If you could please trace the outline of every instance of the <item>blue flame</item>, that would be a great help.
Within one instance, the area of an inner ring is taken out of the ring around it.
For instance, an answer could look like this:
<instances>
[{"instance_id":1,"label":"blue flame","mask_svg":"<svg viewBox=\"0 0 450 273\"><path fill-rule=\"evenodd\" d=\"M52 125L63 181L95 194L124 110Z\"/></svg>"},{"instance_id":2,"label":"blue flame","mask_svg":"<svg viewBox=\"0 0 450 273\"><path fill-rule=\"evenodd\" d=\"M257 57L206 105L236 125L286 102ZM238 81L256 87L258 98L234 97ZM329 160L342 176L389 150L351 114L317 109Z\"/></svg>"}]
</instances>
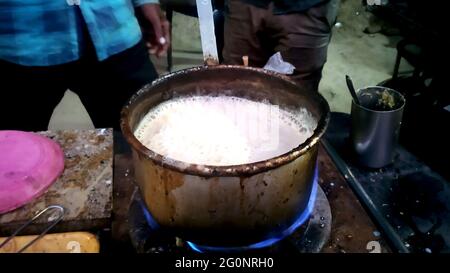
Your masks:
<instances>
[{"instance_id":1,"label":"blue flame","mask_svg":"<svg viewBox=\"0 0 450 273\"><path fill-rule=\"evenodd\" d=\"M316 163L316 165L314 173L313 182L311 193L306 209L302 212L294 223L288 228L282 232L278 236L271 238L265 240L257 243L246 246L232 247L222 247L208 246L198 245L191 242L187 241L188 246L195 251L200 253L209 252L226 252L230 253L235 252L239 252L268 247L291 235L298 228L309 218L313 211L317 193L318 183L318 168Z\"/></svg>"},{"instance_id":2,"label":"blue flame","mask_svg":"<svg viewBox=\"0 0 450 273\"><path fill-rule=\"evenodd\" d=\"M298 228L309 218L313 211L317 193L318 183L318 167L316 162L313 180L312 188L311 193L306 209L301 213L297 219L292 225L275 237L270 238L263 241L246 246L230 247L224 247L208 246L198 245L188 241L186 242L191 249L195 251L200 253L209 252L228 252L228 253L245 251L255 249L259 249L263 248L268 247L291 235ZM147 221L151 228L156 230L160 228L159 224L155 220L150 213L146 208L143 201L141 205L143 209L144 215Z\"/></svg>"},{"instance_id":3,"label":"blue flame","mask_svg":"<svg viewBox=\"0 0 450 273\"><path fill-rule=\"evenodd\" d=\"M159 225L156 221L145 206L144 202L140 202L140 204L144 213L145 219L146 217L147 222L152 229L157 230L161 227Z\"/></svg>"}]
</instances>

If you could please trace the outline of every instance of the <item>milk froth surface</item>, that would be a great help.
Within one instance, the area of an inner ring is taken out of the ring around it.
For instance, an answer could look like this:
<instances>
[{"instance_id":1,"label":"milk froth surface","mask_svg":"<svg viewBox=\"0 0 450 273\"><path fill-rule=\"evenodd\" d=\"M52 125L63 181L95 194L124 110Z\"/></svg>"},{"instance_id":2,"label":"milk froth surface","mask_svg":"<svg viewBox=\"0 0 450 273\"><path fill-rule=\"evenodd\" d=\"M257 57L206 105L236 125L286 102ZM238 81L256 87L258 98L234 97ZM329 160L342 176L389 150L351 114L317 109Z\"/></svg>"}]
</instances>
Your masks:
<instances>
[{"instance_id":1,"label":"milk froth surface","mask_svg":"<svg viewBox=\"0 0 450 273\"><path fill-rule=\"evenodd\" d=\"M310 113L305 109L299 109L294 112L284 110L275 105L264 102L256 102L241 98L226 96L211 97L207 96L195 96L178 98L161 103L154 108L142 119L134 133L138 140L149 149L168 158L190 163L221 166L243 164L266 160L286 153L298 146L312 135L317 123Z\"/></svg>"}]
</instances>

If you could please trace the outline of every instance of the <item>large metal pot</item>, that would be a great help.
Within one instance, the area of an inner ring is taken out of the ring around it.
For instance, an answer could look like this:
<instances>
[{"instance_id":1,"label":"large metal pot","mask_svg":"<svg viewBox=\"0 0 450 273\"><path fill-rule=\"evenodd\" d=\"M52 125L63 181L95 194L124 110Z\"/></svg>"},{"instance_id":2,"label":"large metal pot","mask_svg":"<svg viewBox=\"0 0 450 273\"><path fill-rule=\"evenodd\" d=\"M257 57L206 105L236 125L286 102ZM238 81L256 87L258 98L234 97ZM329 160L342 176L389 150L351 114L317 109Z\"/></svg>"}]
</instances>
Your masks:
<instances>
[{"instance_id":1,"label":"large metal pot","mask_svg":"<svg viewBox=\"0 0 450 273\"><path fill-rule=\"evenodd\" d=\"M329 106L319 93L308 93L282 75L256 68L218 65L220 66L201 67L184 70L167 75L146 86L134 95L122 111L121 128L126 139L132 147L136 181L148 209L155 221L166 230L170 230L183 239L194 241L199 244L227 246L246 245L278 236L295 222L305 209L310 198L313 184L319 140L324 132L329 120ZM292 109L303 107L309 110L319 123L314 133L307 141L291 151L275 158L255 163L231 166L212 166L189 164L174 160L167 159L143 146L135 137L133 133L140 121L151 108L162 102L179 96L200 95L220 95L243 97L256 101L267 100L283 108Z\"/></svg>"}]
</instances>

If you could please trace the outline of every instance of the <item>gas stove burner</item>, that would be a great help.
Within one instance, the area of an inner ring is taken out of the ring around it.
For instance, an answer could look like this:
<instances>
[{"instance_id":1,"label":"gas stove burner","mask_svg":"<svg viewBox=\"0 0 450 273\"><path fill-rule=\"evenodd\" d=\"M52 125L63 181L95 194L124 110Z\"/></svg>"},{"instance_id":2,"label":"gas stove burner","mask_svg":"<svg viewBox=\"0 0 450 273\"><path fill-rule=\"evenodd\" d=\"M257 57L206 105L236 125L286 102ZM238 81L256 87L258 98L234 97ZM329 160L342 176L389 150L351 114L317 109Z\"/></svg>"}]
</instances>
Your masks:
<instances>
[{"instance_id":1,"label":"gas stove burner","mask_svg":"<svg viewBox=\"0 0 450 273\"><path fill-rule=\"evenodd\" d=\"M230 253L248 251L258 249L266 248L271 246L288 237L308 220L312 214L317 194L317 190L318 186L317 181L318 173L316 167L315 173L314 180L309 200L306 209L302 212L294 223L280 234L278 236L261 241L247 246L227 247L207 246L199 245L189 241L187 243L194 251L202 253L207 252L219 252Z\"/></svg>"},{"instance_id":2,"label":"gas stove burner","mask_svg":"<svg viewBox=\"0 0 450 273\"><path fill-rule=\"evenodd\" d=\"M152 253L163 252L189 252L212 253L263 252L274 252L293 251L305 253L310 252L319 252L327 241L331 230L331 213L329 204L325 194L317 182L317 169L316 174L307 208L301 213L295 223L276 237L265 240L248 246L228 247L206 246L187 241L184 242L160 228L147 209L137 190L135 191L134 198L129 211L130 236L135 247L138 252L148 252Z\"/></svg>"}]
</instances>

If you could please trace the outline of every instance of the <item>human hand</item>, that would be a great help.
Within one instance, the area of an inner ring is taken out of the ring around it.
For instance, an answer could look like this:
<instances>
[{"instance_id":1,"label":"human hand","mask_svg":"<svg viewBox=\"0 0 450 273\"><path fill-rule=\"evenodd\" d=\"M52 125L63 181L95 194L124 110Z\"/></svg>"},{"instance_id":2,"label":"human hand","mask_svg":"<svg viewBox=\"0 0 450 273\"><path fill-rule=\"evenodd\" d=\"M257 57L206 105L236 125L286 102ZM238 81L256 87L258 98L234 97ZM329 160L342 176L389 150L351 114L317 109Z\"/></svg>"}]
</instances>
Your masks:
<instances>
[{"instance_id":1,"label":"human hand","mask_svg":"<svg viewBox=\"0 0 450 273\"><path fill-rule=\"evenodd\" d=\"M139 21L142 31L144 39L149 50L149 54L155 54L158 58L166 54L171 42L170 38L170 24L164 17L158 4L145 4L138 7L137 10L137 17Z\"/></svg>"}]
</instances>

